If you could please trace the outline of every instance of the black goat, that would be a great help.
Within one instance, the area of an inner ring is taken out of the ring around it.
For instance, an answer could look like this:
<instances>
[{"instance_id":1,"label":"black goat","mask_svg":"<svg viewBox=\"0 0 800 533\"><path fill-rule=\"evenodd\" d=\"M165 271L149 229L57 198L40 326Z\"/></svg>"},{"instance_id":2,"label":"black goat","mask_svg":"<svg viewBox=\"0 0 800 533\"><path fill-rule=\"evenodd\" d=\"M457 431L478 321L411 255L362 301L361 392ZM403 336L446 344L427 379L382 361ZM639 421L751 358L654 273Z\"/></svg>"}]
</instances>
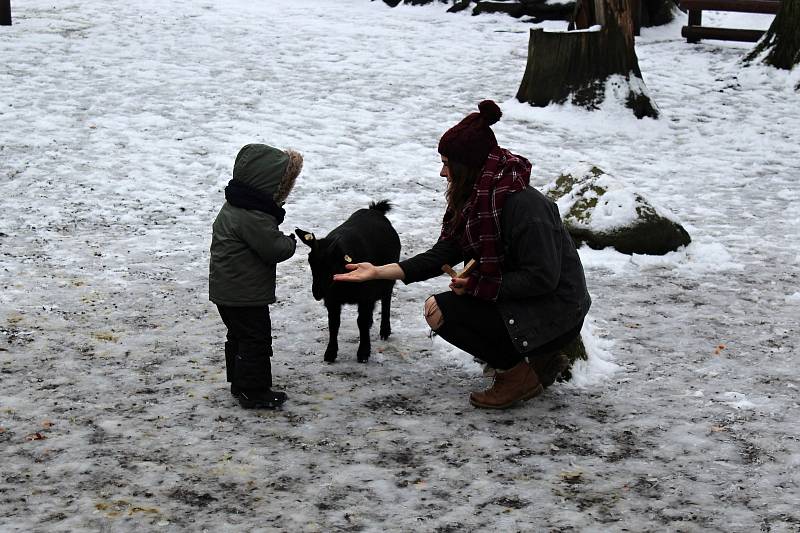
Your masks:
<instances>
[{"instance_id":1,"label":"black goat","mask_svg":"<svg viewBox=\"0 0 800 533\"><path fill-rule=\"evenodd\" d=\"M369 209L359 209L321 240L310 233L296 228L297 237L310 247L309 260L313 277L312 294L316 300L323 300L328 312L329 330L329 342L324 355L324 362L334 362L338 354L338 335L341 319L341 308L343 304L358 304L357 322L360 338L356 359L361 363L366 363L371 353L370 332L376 300L381 300L380 338L386 340L391 333L390 320L391 297L394 284L394 280L373 280L361 283L333 283L333 274L346 273L345 263L370 262L378 266L399 261L401 244L398 235L385 215L392 207L387 200L370 203Z\"/></svg>"}]
</instances>

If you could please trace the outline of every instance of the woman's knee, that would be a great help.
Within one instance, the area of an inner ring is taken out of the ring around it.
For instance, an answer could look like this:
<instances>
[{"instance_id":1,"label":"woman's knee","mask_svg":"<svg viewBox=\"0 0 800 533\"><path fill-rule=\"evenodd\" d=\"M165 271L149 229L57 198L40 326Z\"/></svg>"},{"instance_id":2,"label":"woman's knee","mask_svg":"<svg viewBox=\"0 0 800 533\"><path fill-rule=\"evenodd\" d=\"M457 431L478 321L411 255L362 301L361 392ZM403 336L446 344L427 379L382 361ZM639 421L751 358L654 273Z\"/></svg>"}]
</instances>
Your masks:
<instances>
[{"instance_id":1,"label":"woman's knee","mask_svg":"<svg viewBox=\"0 0 800 533\"><path fill-rule=\"evenodd\" d=\"M430 296L425 302L424 307L424 315L428 324L434 331L439 329L443 323L443 315L437 304L434 296Z\"/></svg>"}]
</instances>

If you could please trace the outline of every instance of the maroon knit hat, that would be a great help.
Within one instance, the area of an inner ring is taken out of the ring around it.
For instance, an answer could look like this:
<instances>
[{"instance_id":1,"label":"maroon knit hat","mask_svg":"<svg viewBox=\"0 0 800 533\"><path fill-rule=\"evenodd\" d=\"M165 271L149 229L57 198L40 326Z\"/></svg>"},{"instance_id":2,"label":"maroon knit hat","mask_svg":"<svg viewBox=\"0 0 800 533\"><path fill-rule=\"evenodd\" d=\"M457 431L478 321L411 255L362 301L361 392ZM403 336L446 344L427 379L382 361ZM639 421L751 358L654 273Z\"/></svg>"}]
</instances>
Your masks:
<instances>
[{"instance_id":1,"label":"maroon knit hat","mask_svg":"<svg viewBox=\"0 0 800 533\"><path fill-rule=\"evenodd\" d=\"M441 137L438 148L439 153L451 159L472 167L482 168L491 150L498 145L494 134L490 126L498 121L503 114L495 102L491 100L483 100L478 106L479 112L470 114L450 129Z\"/></svg>"}]
</instances>

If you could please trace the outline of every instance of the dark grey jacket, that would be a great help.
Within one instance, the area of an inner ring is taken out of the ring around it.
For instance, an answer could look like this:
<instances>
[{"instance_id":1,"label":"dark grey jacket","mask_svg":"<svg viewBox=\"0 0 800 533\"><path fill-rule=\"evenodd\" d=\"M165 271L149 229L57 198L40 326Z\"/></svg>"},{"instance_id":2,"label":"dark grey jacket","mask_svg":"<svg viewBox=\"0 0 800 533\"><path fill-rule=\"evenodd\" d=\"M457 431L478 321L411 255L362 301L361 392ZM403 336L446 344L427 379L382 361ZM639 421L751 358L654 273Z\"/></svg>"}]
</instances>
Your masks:
<instances>
[{"instance_id":1,"label":"dark grey jacket","mask_svg":"<svg viewBox=\"0 0 800 533\"><path fill-rule=\"evenodd\" d=\"M276 217L261 211L238 208L225 201L214 222L210 252L209 281L209 298L214 304L238 307L259 306L275 303L276 264L289 258L295 253L296 241L279 231ZM279 201L284 201L302 166L302 157L295 152L285 152L265 145L253 144L244 147L237 157L233 173L235 179Z\"/></svg>"},{"instance_id":2,"label":"dark grey jacket","mask_svg":"<svg viewBox=\"0 0 800 533\"><path fill-rule=\"evenodd\" d=\"M586 286L582 265L572 240L562 223L557 206L535 189L530 187L507 197L501 217L501 235L505 259L502 282L497 301L497 306L517 350L524 353L544 344L578 326L588 312L591 302ZM431 249L399 263L405 274L405 284L440 276L442 264L455 265L470 258L465 257L459 244L451 240L439 240Z\"/></svg>"}]
</instances>

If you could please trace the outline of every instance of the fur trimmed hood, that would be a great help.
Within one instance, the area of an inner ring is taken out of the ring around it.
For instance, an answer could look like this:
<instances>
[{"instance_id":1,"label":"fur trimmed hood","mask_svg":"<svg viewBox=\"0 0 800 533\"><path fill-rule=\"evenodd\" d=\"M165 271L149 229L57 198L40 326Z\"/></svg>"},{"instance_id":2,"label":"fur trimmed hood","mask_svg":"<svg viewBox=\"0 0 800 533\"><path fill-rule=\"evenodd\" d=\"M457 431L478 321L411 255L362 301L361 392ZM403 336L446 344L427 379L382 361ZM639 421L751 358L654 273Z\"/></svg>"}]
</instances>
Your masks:
<instances>
[{"instance_id":1,"label":"fur trimmed hood","mask_svg":"<svg viewBox=\"0 0 800 533\"><path fill-rule=\"evenodd\" d=\"M303 159L301 154L293 150L283 150L262 144L248 144L239 151L234 164L233 173L233 179L245 185L253 188L273 199L278 206L285 202L294 185L303 165Z\"/></svg>"},{"instance_id":2,"label":"fur trimmed hood","mask_svg":"<svg viewBox=\"0 0 800 533\"><path fill-rule=\"evenodd\" d=\"M284 150L288 158L287 165L279 184L278 190L274 193L273 198L278 205L284 204L292 190L303 166L303 157L299 152L289 149Z\"/></svg>"}]
</instances>

